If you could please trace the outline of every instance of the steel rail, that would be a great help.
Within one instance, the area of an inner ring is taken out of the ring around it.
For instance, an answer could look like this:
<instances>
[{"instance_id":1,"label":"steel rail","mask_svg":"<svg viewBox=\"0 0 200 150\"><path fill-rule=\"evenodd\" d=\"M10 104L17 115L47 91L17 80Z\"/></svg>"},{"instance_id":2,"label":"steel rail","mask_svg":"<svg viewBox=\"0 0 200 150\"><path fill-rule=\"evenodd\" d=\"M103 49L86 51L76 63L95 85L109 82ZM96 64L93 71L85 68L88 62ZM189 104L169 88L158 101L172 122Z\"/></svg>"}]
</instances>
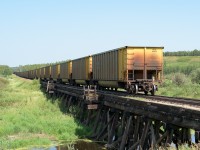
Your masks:
<instances>
[{"instance_id":1,"label":"steel rail","mask_svg":"<svg viewBox=\"0 0 200 150\"><path fill-rule=\"evenodd\" d=\"M145 99L147 100L151 100L157 102L163 102L173 104L171 103L176 104L187 105L191 106L196 107L200 106L200 99L184 98L176 97L162 96L154 95L156 96L146 95L140 93L136 95L126 93L125 91L118 91L102 90L97 90L97 94L110 94L112 95L125 97L134 98L140 97ZM76 92L82 92L84 88L76 86L78 87L68 85L64 85L56 83L55 86L59 88L64 88L62 89L69 88L75 90L79 90Z\"/></svg>"}]
</instances>

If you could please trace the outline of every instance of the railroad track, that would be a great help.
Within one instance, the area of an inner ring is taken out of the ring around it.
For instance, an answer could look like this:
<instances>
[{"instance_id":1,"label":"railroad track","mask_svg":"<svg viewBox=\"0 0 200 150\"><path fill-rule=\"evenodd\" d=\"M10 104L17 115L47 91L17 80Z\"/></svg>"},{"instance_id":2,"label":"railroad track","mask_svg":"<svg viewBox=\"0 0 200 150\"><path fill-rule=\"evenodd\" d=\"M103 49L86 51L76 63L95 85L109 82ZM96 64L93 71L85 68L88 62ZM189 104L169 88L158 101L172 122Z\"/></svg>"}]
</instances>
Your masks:
<instances>
[{"instance_id":1,"label":"railroad track","mask_svg":"<svg viewBox=\"0 0 200 150\"><path fill-rule=\"evenodd\" d=\"M97 94L99 95L99 101L100 106L104 106L112 108L121 111L123 111L131 113L142 116L145 116L149 118L158 120L175 125L199 130L200 128L199 119L200 121L200 100L192 99L188 98L179 98L160 96L149 96L140 94L135 96L127 93L124 91L111 91L107 90L101 91L102 90L97 90ZM83 96L84 92L83 91L83 87L79 87L61 84L55 84L55 91L72 96L73 96L81 98L85 98ZM45 89L47 84L47 83L43 82L42 85ZM79 100L78 98L77 101Z\"/></svg>"},{"instance_id":2,"label":"railroad track","mask_svg":"<svg viewBox=\"0 0 200 150\"><path fill-rule=\"evenodd\" d=\"M190 107L198 108L199 107L200 109L200 99L182 98L174 97L162 96L154 95L156 96L146 95L140 93L136 95L129 94L124 91L119 91L101 90L97 90L97 94L105 94L118 96L123 97L131 98L135 99L140 98L146 99L149 102L153 102L166 104L175 105L177 104L177 106L186 106L186 105ZM62 89L69 89L74 90L78 92L82 92L84 88L80 87L71 86L69 85L55 84L56 87Z\"/></svg>"},{"instance_id":3,"label":"railroad track","mask_svg":"<svg viewBox=\"0 0 200 150\"><path fill-rule=\"evenodd\" d=\"M177 103L189 105L200 106L200 99L183 98L176 97L160 96L155 95L157 96L149 96L143 95L139 95L139 97L147 98L150 99L158 101L165 101L171 103Z\"/></svg>"}]
</instances>

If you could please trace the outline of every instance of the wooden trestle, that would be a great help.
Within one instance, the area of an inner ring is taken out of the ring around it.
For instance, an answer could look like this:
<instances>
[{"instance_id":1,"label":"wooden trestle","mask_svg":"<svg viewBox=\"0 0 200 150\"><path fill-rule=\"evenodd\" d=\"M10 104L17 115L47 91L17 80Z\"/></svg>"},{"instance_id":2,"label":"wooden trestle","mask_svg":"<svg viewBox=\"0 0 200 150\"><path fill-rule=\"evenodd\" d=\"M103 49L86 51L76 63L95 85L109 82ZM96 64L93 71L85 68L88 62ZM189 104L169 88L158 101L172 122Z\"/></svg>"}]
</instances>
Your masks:
<instances>
[{"instance_id":1,"label":"wooden trestle","mask_svg":"<svg viewBox=\"0 0 200 150\"><path fill-rule=\"evenodd\" d=\"M140 149L144 150L149 149L159 149L159 147L169 147L173 141L176 148L180 145L186 143L190 146L192 144L191 133L191 129L195 130L195 142L199 144L200 136L200 111L194 111L176 107L163 105L161 104L152 103L119 97L112 95L102 94L96 93L96 89L87 89L73 88L65 86L55 86L54 92L53 94L60 97L62 99L62 103L68 112L72 114L80 120L80 122L91 127L93 135L89 138L107 143L106 146L109 149L129 150ZM45 87L47 83L42 82L43 87Z\"/></svg>"}]
</instances>

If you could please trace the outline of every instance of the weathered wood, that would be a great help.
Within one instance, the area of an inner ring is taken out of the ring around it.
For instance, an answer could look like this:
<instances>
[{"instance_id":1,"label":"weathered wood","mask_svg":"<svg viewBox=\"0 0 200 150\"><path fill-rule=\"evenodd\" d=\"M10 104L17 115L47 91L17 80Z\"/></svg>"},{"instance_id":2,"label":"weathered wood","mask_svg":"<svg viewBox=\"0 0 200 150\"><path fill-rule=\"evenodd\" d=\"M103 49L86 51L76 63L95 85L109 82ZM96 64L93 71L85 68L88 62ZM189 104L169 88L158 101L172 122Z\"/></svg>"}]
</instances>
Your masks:
<instances>
[{"instance_id":1,"label":"weathered wood","mask_svg":"<svg viewBox=\"0 0 200 150\"><path fill-rule=\"evenodd\" d=\"M156 142L157 145L167 136L169 131L166 131Z\"/></svg>"},{"instance_id":2,"label":"weathered wood","mask_svg":"<svg viewBox=\"0 0 200 150\"><path fill-rule=\"evenodd\" d=\"M151 138L151 149L156 149L156 139L153 125L151 124L150 128Z\"/></svg>"},{"instance_id":3,"label":"weathered wood","mask_svg":"<svg viewBox=\"0 0 200 150\"><path fill-rule=\"evenodd\" d=\"M119 144L120 142L121 144L122 137L122 136L117 139L117 140L110 144L106 144L108 145L105 147L112 149L116 148L114 149L118 148L115 146Z\"/></svg>"},{"instance_id":4,"label":"weathered wood","mask_svg":"<svg viewBox=\"0 0 200 150\"><path fill-rule=\"evenodd\" d=\"M199 143L200 133L199 131L195 131L195 143Z\"/></svg>"},{"instance_id":5,"label":"weathered wood","mask_svg":"<svg viewBox=\"0 0 200 150\"><path fill-rule=\"evenodd\" d=\"M72 100L72 96L70 96L68 100L67 109L69 113L69 109L71 105Z\"/></svg>"},{"instance_id":6,"label":"weathered wood","mask_svg":"<svg viewBox=\"0 0 200 150\"><path fill-rule=\"evenodd\" d=\"M135 142L133 146L132 146L127 150L133 150L139 145L140 141L140 140L136 142Z\"/></svg>"},{"instance_id":7,"label":"weathered wood","mask_svg":"<svg viewBox=\"0 0 200 150\"><path fill-rule=\"evenodd\" d=\"M140 119L141 120L139 116L138 115L136 121L135 126L133 139L133 143L136 143L138 140L138 135L140 123Z\"/></svg>"},{"instance_id":8,"label":"weathered wood","mask_svg":"<svg viewBox=\"0 0 200 150\"><path fill-rule=\"evenodd\" d=\"M145 122L145 127L141 138L140 141L140 146L143 148L144 143L148 132L149 128L151 124L151 120L149 118L146 124Z\"/></svg>"},{"instance_id":9,"label":"weathered wood","mask_svg":"<svg viewBox=\"0 0 200 150\"><path fill-rule=\"evenodd\" d=\"M108 147L113 148L118 148L122 149L126 148L133 149L137 148L144 149L156 149L160 146L157 144L168 146L172 141L177 145L184 142L191 143L191 139L190 128L200 130L200 111L194 110L194 114L192 110L174 106L169 106L161 104L142 101L138 101L133 98L118 97L118 96L106 94L102 94L101 98L99 102L102 103L102 109L97 109L95 113L91 113L96 110L91 110L87 111L88 105L96 105L96 103L90 103L90 101L85 101L81 90L77 88L71 87L66 88L63 86L55 90L54 95L61 98L64 107L66 106L72 115L76 109L73 109L77 106L79 108L75 115L76 115L87 124L93 125L93 129L94 137L101 140L108 140ZM195 142L199 142L200 135L199 131L195 131ZM137 118L130 121L130 117L126 119L128 113L131 116L138 116ZM145 119L146 117L148 121L144 125ZM154 120L152 125L150 119ZM54 101L55 97L51 100ZM133 122L132 124L129 122Z\"/></svg>"},{"instance_id":10,"label":"weathered wood","mask_svg":"<svg viewBox=\"0 0 200 150\"><path fill-rule=\"evenodd\" d=\"M104 126L104 120L105 122L104 117L105 116L107 111L106 110L102 108L101 114L100 117L98 124L97 131L96 132L97 136L96 137L99 135L102 130Z\"/></svg>"},{"instance_id":11,"label":"weathered wood","mask_svg":"<svg viewBox=\"0 0 200 150\"><path fill-rule=\"evenodd\" d=\"M97 137L97 140L100 138L105 131L107 127L111 122L112 120L115 116L115 114L114 114L107 123L106 126L105 124L102 130Z\"/></svg>"},{"instance_id":12,"label":"weathered wood","mask_svg":"<svg viewBox=\"0 0 200 150\"><path fill-rule=\"evenodd\" d=\"M129 118L124 132L120 146L120 150L124 150L127 138L129 129L132 119L133 116L130 116Z\"/></svg>"},{"instance_id":13,"label":"weathered wood","mask_svg":"<svg viewBox=\"0 0 200 150\"><path fill-rule=\"evenodd\" d=\"M188 116L188 118L180 116L176 116L172 113L168 114L164 113L157 113L160 112L158 111L163 112L163 110L170 112L171 113L172 106L170 107L171 109L169 110L165 110L165 107L163 105L159 104L154 104L159 106L156 107L160 109L151 111L149 107L148 109L149 106L146 105L146 102L138 101L131 100L136 103L134 104L129 104L128 106L124 104L115 103L106 97L106 99L104 103L105 106L112 107L121 110L133 113L138 115L142 115L156 120L161 120L167 123L172 123L172 124L188 128L196 129L200 129L200 125L199 121L194 119L192 120ZM194 116L197 117L199 120L200 113L200 111L198 112L195 111L196 115L197 114L199 113L199 116ZM141 108L139 107L141 104L139 103L143 103L142 104ZM174 110L178 109L179 108L174 108ZM173 113L177 113L178 115L178 111ZM186 114L184 113L184 115L188 115ZM114 100L113 97L112 100ZM136 106L138 106L137 107L133 107ZM149 111L146 110L148 110L149 108ZM162 108L159 108L160 107Z\"/></svg>"},{"instance_id":14,"label":"weathered wood","mask_svg":"<svg viewBox=\"0 0 200 150\"><path fill-rule=\"evenodd\" d=\"M93 110L87 110L87 114L86 125L88 125L89 124L92 111Z\"/></svg>"},{"instance_id":15,"label":"weathered wood","mask_svg":"<svg viewBox=\"0 0 200 150\"><path fill-rule=\"evenodd\" d=\"M99 109L97 113L96 118L92 132L92 133L96 133L97 127L100 119L101 109Z\"/></svg>"},{"instance_id":16,"label":"weathered wood","mask_svg":"<svg viewBox=\"0 0 200 150\"><path fill-rule=\"evenodd\" d=\"M108 132L104 132L104 135L101 136L99 140L104 141L106 140L108 136Z\"/></svg>"},{"instance_id":17,"label":"weathered wood","mask_svg":"<svg viewBox=\"0 0 200 150\"><path fill-rule=\"evenodd\" d=\"M117 111L116 113L112 123L111 124L111 125L108 136L108 144L111 144L112 142L112 138L113 140L114 133L117 127L119 113Z\"/></svg>"},{"instance_id":18,"label":"weathered wood","mask_svg":"<svg viewBox=\"0 0 200 150\"><path fill-rule=\"evenodd\" d=\"M121 120L121 131L120 135L123 135L123 132L125 128L125 123L126 111L123 111L123 114Z\"/></svg>"},{"instance_id":19,"label":"weathered wood","mask_svg":"<svg viewBox=\"0 0 200 150\"><path fill-rule=\"evenodd\" d=\"M168 146L171 144L173 136L174 130L173 129L169 129L168 132L165 145Z\"/></svg>"},{"instance_id":20,"label":"weathered wood","mask_svg":"<svg viewBox=\"0 0 200 150\"><path fill-rule=\"evenodd\" d=\"M111 126L109 123L107 128L108 136L108 144L110 144L109 141L110 134ZM111 120L110 119L110 112L108 108L107 115L107 121Z\"/></svg>"}]
</instances>

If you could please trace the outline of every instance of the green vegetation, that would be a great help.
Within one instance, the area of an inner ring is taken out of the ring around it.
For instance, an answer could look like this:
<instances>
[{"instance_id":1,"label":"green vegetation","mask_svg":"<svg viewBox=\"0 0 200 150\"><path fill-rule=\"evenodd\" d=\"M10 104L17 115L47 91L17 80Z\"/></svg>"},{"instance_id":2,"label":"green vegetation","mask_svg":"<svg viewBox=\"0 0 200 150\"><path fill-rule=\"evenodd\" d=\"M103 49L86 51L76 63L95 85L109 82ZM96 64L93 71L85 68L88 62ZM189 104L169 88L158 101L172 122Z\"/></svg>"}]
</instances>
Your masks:
<instances>
[{"instance_id":1,"label":"green vegetation","mask_svg":"<svg viewBox=\"0 0 200 150\"><path fill-rule=\"evenodd\" d=\"M9 82L7 82L9 81L5 79L1 77L0 77L0 90L6 87Z\"/></svg>"},{"instance_id":2,"label":"green vegetation","mask_svg":"<svg viewBox=\"0 0 200 150\"><path fill-rule=\"evenodd\" d=\"M195 98L200 99L200 56L170 56L166 57L164 57L164 78L163 82L159 87L159 91L156 93L159 95L173 96L178 97L182 97Z\"/></svg>"},{"instance_id":3,"label":"green vegetation","mask_svg":"<svg viewBox=\"0 0 200 150\"><path fill-rule=\"evenodd\" d=\"M200 50L194 49L196 50L190 51L183 51L169 52L164 52L164 56L200 56Z\"/></svg>"},{"instance_id":4,"label":"green vegetation","mask_svg":"<svg viewBox=\"0 0 200 150\"><path fill-rule=\"evenodd\" d=\"M12 74L12 69L8 66L4 65L0 65L0 75L5 76L7 76Z\"/></svg>"},{"instance_id":5,"label":"green vegetation","mask_svg":"<svg viewBox=\"0 0 200 150\"><path fill-rule=\"evenodd\" d=\"M60 106L61 104L60 100L56 99L49 99L41 92L40 87L38 80L28 80L17 77L13 75L6 79L0 78L0 84L6 85L0 91L0 149L14 149L19 147L23 147L31 145L47 145L52 143L52 141L68 140L69 141L76 140L88 135L89 129L78 124L75 119L63 113Z\"/></svg>"},{"instance_id":6,"label":"green vegetation","mask_svg":"<svg viewBox=\"0 0 200 150\"><path fill-rule=\"evenodd\" d=\"M200 68L200 56L170 56L172 57L167 56L169 57L164 57L164 73L165 75L173 73L177 73L178 72L186 74L184 75L189 75L192 71L197 69Z\"/></svg>"}]
</instances>

